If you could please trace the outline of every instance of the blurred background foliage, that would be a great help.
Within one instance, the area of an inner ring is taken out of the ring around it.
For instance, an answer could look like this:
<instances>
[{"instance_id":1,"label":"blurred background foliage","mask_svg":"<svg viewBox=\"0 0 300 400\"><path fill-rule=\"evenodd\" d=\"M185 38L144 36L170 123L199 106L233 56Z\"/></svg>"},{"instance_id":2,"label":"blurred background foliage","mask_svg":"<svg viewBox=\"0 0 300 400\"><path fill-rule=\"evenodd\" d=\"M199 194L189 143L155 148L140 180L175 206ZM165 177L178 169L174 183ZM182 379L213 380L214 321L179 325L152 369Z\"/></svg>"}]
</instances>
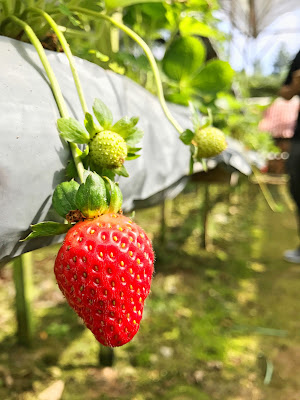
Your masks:
<instances>
[{"instance_id":1,"label":"blurred background foliage","mask_svg":"<svg viewBox=\"0 0 300 400\"><path fill-rule=\"evenodd\" d=\"M228 62L228 44L231 36L219 30L220 20L218 16L219 5L217 0L150 1L146 2L131 0L116 1L112 0L100 1L85 0L55 1L13 1L3 0L1 4L3 9L0 18L5 19L5 6L11 12L24 17L33 28L45 47L51 50L61 51L59 43L43 18L33 13L22 14L28 4L42 8L52 16L65 34L74 55L85 59L97 64L103 68L125 75L156 95L156 86L152 70L146 56L140 46L125 34L105 21L71 11L71 7L78 6L91 10L106 13L134 30L149 46L157 62L163 83L165 96L168 101L186 106L192 101L202 114L206 114L209 107L214 117L214 124L227 134L241 141L249 148L266 153L276 149L269 135L258 130L258 124L262 117L263 112L277 94L281 80L280 72L288 57L283 47L274 65L274 73L267 77L262 74L259 60L255 63L253 76L247 76L244 71L235 72ZM7 24L2 33L9 36L26 41L26 36L11 24ZM248 97L267 97L264 102L256 101L248 102Z\"/></svg>"}]
</instances>

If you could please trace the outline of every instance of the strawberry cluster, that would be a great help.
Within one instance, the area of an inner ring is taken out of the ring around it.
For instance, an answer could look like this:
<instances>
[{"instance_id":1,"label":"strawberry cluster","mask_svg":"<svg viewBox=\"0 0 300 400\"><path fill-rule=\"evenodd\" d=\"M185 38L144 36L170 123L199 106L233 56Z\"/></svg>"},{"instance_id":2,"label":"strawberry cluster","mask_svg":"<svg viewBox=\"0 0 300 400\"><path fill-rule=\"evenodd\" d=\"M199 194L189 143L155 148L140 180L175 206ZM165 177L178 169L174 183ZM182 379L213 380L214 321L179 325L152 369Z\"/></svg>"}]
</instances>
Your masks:
<instances>
[{"instance_id":1,"label":"strawberry cluster","mask_svg":"<svg viewBox=\"0 0 300 400\"><path fill-rule=\"evenodd\" d=\"M73 118L62 118L58 120L58 127L62 138L70 142L85 145L83 152L76 147L77 157L83 162L85 169L81 185L74 179L58 185L53 194L52 202L54 208L59 215L67 220L68 224L60 224L49 220L32 226L32 231L26 239L42 236L67 233L56 258L54 270L58 285L69 304L81 318L101 344L112 347L123 345L132 339L138 331L143 314L144 302L149 293L154 267L154 254L151 243L145 232L129 218L123 215L121 209L123 199L121 191L116 183L112 180L115 174L129 176L123 165L125 160L137 158L136 152L141 148L131 147L141 139L143 134L136 126L138 118L123 118L113 125L112 115L109 109L97 98L92 109L100 125L95 125L91 114L85 113L85 129Z\"/></svg>"}]
</instances>

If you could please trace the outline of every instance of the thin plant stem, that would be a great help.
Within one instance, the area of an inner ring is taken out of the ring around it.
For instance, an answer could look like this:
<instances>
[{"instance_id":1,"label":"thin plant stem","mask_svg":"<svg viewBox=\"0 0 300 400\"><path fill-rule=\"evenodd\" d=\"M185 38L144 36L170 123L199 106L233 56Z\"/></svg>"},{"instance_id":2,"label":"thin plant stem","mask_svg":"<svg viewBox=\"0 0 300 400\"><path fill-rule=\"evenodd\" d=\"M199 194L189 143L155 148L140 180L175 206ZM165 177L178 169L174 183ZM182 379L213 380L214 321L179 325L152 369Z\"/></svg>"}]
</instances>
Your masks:
<instances>
[{"instance_id":1,"label":"thin plant stem","mask_svg":"<svg viewBox=\"0 0 300 400\"><path fill-rule=\"evenodd\" d=\"M0 3L2 4L4 15L7 16L10 14L10 8L8 2L7 4L7 0L1 0Z\"/></svg>"},{"instance_id":2,"label":"thin plant stem","mask_svg":"<svg viewBox=\"0 0 300 400\"><path fill-rule=\"evenodd\" d=\"M172 115L168 107L164 97L163 88L161 80L159 71L157 66L156 61L149 47L143 39L127 26L103 13L98 12L79 7L70 7L69 9L72 11L83 14L88 15L94 18L98 18L103 19L109 22L120 29L124 32L136 42L144 51L148 59L153 72L156 85L157 89L157 94L162 108L165 114L168 119L179 133L183 133L183 129L179 124Z\"/></svg>"},{"instance_id":3,"label":"thin plant stem","mask_svg":"<svg viewBox=\"0 0 300 400\"><path fill-rule=\"evenodd\" d=\"M14 14L17 15L20 13L21 7L21 2L20 0L16 0L15 3L14 10Z\"/></svg>"},{"instance_id":4,"label":"thin plant stem","mask_svg":"<svg viewBox=\"0 0 300 400\"><path fill-rule=\"evenodd\" d=\"M84 113L88 112L88 111L81 84L79 78L76 68L73 55L71 51L68 43L65 38L63 34L56 23L50 15L44 11L35 7L31 7L26 10L26 12L31 12L36 13L42 16L49 24L57 36L66 55L68 59L74 80L82 108Z\"/></svg>"},{"instance_id":5,"label":"thin plant stem","mask_svg":"<svg viewBox=\"0 0 300 400\"><path fill-rule=\"evenodd\" d=\"M260 188L263 195L266 201L270 208L273 212L278 212L278 208L279 209L277 204L273 198L267 186L260 178L260 176L261 174L256 166L250 164L252 171Z\"/></svg>"},{"instance_id":6,"label":"thin plant stem","mask_svg":"<svg viewBox=\"0 0 300 400\"><path fill-rule=\"evenodd\" d=\"M8 16L7 18L21 27L24 31L35 48L45 69L47 75L49 79L56 102L58 106L60 114L63 118L68 118L68 111L59 85L55 75L51 66L47 58L44 50L38 38L35 34L31 27L26 23L18 18L14 16ZM77 152L77 146L73 143L69 143L74 161L78 174L80 181L83 182L85 177L83 175L84 171L84 167Z\"/></svg>"}]
</instances>

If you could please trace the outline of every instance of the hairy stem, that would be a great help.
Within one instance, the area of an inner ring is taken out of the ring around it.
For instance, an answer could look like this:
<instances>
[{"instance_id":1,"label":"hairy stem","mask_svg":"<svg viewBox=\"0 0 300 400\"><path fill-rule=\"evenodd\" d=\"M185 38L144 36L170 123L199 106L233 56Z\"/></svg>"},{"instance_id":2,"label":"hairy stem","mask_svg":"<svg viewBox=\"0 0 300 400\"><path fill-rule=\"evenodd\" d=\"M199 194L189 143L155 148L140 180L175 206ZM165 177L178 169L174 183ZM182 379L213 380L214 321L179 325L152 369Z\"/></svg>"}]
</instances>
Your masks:
<instances>
[{"instance_id":1,"label":"hairy stem","mask_svg":"<svg viewBox=\"0 0 300 400\"><path fill-rule=\"evenodd\" d=\"M79 78L76 68L73 56L69 46L63 34L56 23L50 15L44 11L35 7L31 7L25 11L30 12L36 13L42 16L49 24L57 36L60 43L68 59L74 80L82 108L84 113L88 111L81 84Z\"/></svg>"},{"instance_id":2,"label":"hairy stem","mask_svg":"<svg viewBox=\"0 0 300 400\"><path fill-rule=\"evenodd\" d=\"M103 13L98 12L79 7L70 7L70 10L79 13L87 15L97 19L100 18L110 22L112 24L123 31L137 43L144 51L148 59L153 72L156 85L157 89L157 94L162 108L165 114L168 119L179 133L183 133L183 129L180 125L171 114L164 97L163 89L159 71L157 66L156 61L149 47L143 39L127 26Z\"/></svg>"},{"instance_id":3,"label":"hairy stem","mask_svg":"<svg viewBox=\"0 0 300 400\"><path fill-rule=\"evenodd\" d=\"M60 114L64 118L68 118L68 112L62 93L55 75L51 66L47 58L44 50L38 38L35 34L31 27L26 23L18 18L14 16L10 16L6 19L8 19L20 26L24 31L35 48L45 69L47 75L49 79L56 102L58 106ZM85 181L84 180L83 174L84 170L83 165L77 153L77 146L73 143L69 143L76 168L81 182Z\"/></svg>"}]
</instances>

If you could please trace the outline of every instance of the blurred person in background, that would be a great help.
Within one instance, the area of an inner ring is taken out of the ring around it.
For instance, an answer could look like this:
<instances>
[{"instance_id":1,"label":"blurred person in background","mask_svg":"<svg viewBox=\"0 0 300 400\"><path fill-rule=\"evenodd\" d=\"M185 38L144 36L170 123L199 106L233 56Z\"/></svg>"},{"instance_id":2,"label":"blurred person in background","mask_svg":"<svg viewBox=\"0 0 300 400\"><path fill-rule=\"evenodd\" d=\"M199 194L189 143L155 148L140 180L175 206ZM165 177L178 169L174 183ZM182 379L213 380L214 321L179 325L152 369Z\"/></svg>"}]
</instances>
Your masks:
<instances>
[{"instance_id":1,"label":"blurred person in background","mask_svg":"<svg viewBox=\"0 0 300 400\"><path fill-rule=\"evenodd\" d=\"M297 122L295 128L294 135L292 139L289 158L287 164L287 171L289 175L289 185L291 194L296 204L297 210L298 236L298 248L291 250L287 250L284 254L284 260L295 263L300 263L300 109L299 111ZM300 96L300 50L292 62L286 79L279 92L280 96L287 100L291 99L296 95Z\"/></svg>"}]
</instances>

